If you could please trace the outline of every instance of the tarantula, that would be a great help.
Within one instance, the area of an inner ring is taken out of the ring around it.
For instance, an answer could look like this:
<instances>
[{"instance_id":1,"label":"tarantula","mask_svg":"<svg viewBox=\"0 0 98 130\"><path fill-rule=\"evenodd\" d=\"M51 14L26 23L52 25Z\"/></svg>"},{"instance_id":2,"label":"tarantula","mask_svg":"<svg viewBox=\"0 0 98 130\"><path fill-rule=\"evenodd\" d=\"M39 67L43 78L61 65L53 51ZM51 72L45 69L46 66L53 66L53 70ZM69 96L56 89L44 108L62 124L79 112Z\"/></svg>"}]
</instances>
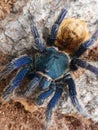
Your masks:
<instances>
[{"instance_id":1,"label":"tarantula","mask_svg":"<svg viewBox=\"0 0 98 130\"><path fill-rule=\"evenodd\" d=\"M49 103L47 106L46 117L47 122L50 122L52 115L53 111L59 100L62 94L64 86L66 83L68 85L69 95L70 98L73 105L79 112L83 113L83 110L77 98L77 94L75 84L73 79L70 73L70 71L74 71L78 69L78 66L89 70L97 75L98 75L98 68L97 68L90 64L85 61L84 61L79 58L88 48L90 46L94 43L98 36L98 30L93 34L91 38L87 40L88 36L88 32L86 27L86 23L82 20L73 18L69 19L64 19L65 16L68 11L68 8L63 8L58 18L52 27L51 34L48 36L47 41L47 46L43 43L41 39L36 26L35 25L31 25L31 30L33 34L35 41L36 49L37 49L39 53L34 60L31 56L24 55L20 57L15 59L4 68L5 69L0 72L0 77L10 73L14 70L21 68L20 70L15 77L10 83L9 85L4 91L1 97L7 101L9 101L13 93L19 86L24 79L24 77L27 77L33 80L29 83L24 93L22 94L28 97L29 97L36 88L38 87L44 91L44 92L39 95L37 101L39 105L43 104L44 100L47 98L54 92L54 94Z\"/></svg>"}]
</instances>

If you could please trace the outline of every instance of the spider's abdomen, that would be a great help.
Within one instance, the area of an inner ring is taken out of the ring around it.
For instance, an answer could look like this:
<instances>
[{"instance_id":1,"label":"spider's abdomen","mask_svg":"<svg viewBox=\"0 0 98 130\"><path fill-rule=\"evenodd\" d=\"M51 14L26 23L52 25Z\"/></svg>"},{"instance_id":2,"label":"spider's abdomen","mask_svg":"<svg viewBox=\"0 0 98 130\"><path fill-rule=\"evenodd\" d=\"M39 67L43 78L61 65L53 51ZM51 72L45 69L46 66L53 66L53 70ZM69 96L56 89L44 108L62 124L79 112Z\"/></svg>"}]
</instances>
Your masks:
<instances>
[{"instance_id":1,"label":"spider's abdomen","mask_svg":"<svg viewBox=\"0 0 98 130\"><path fill-rule=\"evenodd\" d=\"M60 26L59 29L56 42L55 41L55 45L61 49L62 50L70 54L73 54L79 47L82 43L88 39L88 31L86 23L84 20L73 18L69 18L64 20L63 21Z\"/></svg>"},{"instance_id":2,"label":"spider's abdomen","mask_svg":"<svg viewBox=\"0 0 98 130\"><path fill-rule=\"evenodd\" d=\"M55 79L64 74L65 73L67 73L69 69L69 57L67 56L68 55L62 52L60 52L54 48L47 48L47 51L43 54L42 54L37 58L36 63L36 71L39 71L44 73L45 74L46 74L52 78Z\"/></svg>"}]
</instances>

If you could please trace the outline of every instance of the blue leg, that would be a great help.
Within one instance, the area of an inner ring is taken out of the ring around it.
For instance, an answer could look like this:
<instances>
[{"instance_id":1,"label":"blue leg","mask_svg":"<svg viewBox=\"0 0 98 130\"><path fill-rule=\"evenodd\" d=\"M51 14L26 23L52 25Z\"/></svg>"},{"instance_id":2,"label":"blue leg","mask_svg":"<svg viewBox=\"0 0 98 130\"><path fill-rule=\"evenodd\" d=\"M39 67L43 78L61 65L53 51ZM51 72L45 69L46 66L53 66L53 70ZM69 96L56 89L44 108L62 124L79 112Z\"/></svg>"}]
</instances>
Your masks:
<instances>
[{"instance_id":1,"label":"blue leg","mask_svg":"<svg viewBox=\"0 0 98 130\"><path fill-rule=\"evenodd\" d=\"M47 80L47 79L43 77L40 83L40 88L44 90L45 89L46 89L50 86L51 82L51 80Z\"/></svg>"},{"instance_id":2,"label":"blue leg","mask_svg":"<svg viewBox=\"0 0 98 130\"><path fill-rule=\"evenodd\" d=\"M69 8L69 4L66 8L62 9L62 10L58 18L53 26L52 25L51 33L47 39L47 44L51 46L55 44L54 43L56 39L59 27L67 13Z\"/></svg>"},{"instance_id":3,"label":"blue leg","mask_svg":"<svg viewBox=\"0 0 98 130\"><path fill-rule=\"evenodd\" d=\"M77 97L75 96L77 95L74 81L71 77L69 78L67 78L66 81L68 85L69 93L69 95L71 99L71 101L73 105L78 111L82 113L83 111L82 107L81 106L78 101Z\"/></svg>"},{"instance_id":4,"label":"blue leg","mask_svg":"<svg viewBox=\"0 0 98 130\"><path fill-rule=\"evenodd\" d=\"M11 82L9 86L10 87L7 87L4 91L2 95L2 98L6 100L7 101L11 100L10 99L10 97L14 90L19 87L19 86L26 75L28 73L29 69L30 68L25 67L21 69L16 76Z\"/></svg>"},{"instance_id":5,"label":"blue leg","mask_svg":"<svg viewBox=\"0 0 98 130\"><path fill-rule=\"evenodd\" d=\"M48 129L51 121L53 110L58 103L59 100L62 94L63 88L62 90L62 86L61 86L57 88L56 87L56 91L54 95L50 101L47 107L46 116L47 125L46 126L46 130Z\"/></svg>"},{"instance_id":6,"label":"blue leg","mask_svg":"<svg viewBox=\"0 0 98 130\"><path fill-rule=\"evenodd\" d=\"M36 48L40 51L38 52L43 52L45 50L45 46L43 42L42 42L39 34L36 26L32 25L34 26L31 26L31 30L34 36L35 41L36 45Z\"/></svg>"},{"instance_id":7,"label":"blue leg","mask_svg":"<svg viewBox=\"0 0 98 130\"><path fill-rule=\"evenodd\" d=\"M30 70L27 76L27 78L31 80L35 77L35 73L31 70Z\"/></svg>"},{"instance_id":8,"label":"blue leg","mask_svg":"<svg viewBox=\"0 0 98 130\"><path fill-rule=\"evenodd\" d=\"M27 97L29 97L32 93L38 86L40 82L41 79L42 78L36 75L35 76L32 81L28 84L27 88L23 95Z\"/></svg>"},{"instance_id":9,"label":"blue leg","mask_svg":"<svg viewBox=\"0 0 98 130\"><path fill-rule=\"evenodd\" d=\"M98 68L90 64L85 61L83 61L80 59L74 58L72 62L73 62L74 65L77 65L83 68L87 69L92 72L96 74L97 76L98 74Z\"/></svg>"},{"instance_id":10,"label":"blue leg","mask_svg":"<svg viewBox=\"0 0 98 130\"><path fill-rule=\"evenodd\" d=\"M50 89L42 93L38 96L38 100L37 101L38 105L42 105L45 99L46 99L54 92L55 86L50 87L52 88L48 88Z\"/></svg>"},{"instance_id":11,"label":"blue leg","mask_svg":"<svg viewBox=\"0 0 98 130\"><path fill-rule=\"evenodd\" d=\"M74 65L74 60L72 60L70 64L70 69L73 71L77 71L78 69L78 67L75 63Z\"/></svg>"},{"instance_id":12,"label":"blue leg","mask_svg":"<svg viewBox=\"0 0 98 130\"><path fill-rule=\"evenodd\" d=\"M96 40L97 40L98 36L98 30L96 30L96 31L91 38L92 39L90 39L82 44L78 50L76 52L74 56L76 57L80 57L88 48L89 46L93 45Z\"/></svg>"},{"instance_id":13,"label":"blue leg","mask_svg":"<svg viewBox=\"0 0 98 130\"><path fill-rule=\"evenodd\" d=\"M32 63L32 59L30 57L26 56L23 56L15 59L9 64L4 68L5 69L0 72L0 77L1 77L12 72L13 70L17 69L22 66L24 65L28 65L28 64Z\"/></svg>"}]
</instances>

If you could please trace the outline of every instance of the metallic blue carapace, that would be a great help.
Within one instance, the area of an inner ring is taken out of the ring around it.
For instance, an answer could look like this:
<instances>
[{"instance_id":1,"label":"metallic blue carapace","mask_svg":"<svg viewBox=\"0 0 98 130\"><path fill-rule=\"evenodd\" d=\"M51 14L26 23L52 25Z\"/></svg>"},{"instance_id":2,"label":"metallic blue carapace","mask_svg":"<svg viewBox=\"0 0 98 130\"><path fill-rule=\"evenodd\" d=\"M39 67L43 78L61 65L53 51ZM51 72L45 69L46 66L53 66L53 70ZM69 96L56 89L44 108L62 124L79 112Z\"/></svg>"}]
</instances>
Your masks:
<instances>
[{"instance_id":1,"label":"metallic blue carapace","mask_svg":"<svg viewBox=\"0 0 98 130\"><path fill-rule=\"evenodd\" d=\"M64 53L59 51L55 48L51 47L50 47L46 49L45 52L38 57L37 56L36 63L36 71L39 71L43 73L48 75L49 76L53 79L55 79L68 72L69 66L69 59L68 55Z\"/></svg>"}]
</instances>

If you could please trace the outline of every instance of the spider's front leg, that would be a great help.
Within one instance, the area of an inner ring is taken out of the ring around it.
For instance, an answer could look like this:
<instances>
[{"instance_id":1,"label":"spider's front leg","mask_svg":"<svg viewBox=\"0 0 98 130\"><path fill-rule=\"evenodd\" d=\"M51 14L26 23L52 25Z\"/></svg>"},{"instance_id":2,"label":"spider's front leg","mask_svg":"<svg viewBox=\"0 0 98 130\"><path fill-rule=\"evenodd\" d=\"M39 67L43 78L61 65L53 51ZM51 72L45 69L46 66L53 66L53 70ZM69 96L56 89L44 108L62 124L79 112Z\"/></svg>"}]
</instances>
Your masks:
<instances>
[{"instance_id":1,"label":"spider's front leg","mask_svg":"<svg viewBox=\"0 0 98 130\"><path fill-rule=\"evenodd\" d=\"M68 5L63 9L62 10L59 16L58 17L58 18L52 27L51 32L52 33L48 36L47 40L47 44L51 46L55 44L54 43L56 39L59 27L67 13L69 9L69 5Z\"/></svg>"},{"instance_id":2,"label":"spider's front leg","mask_svg":"<svg viewBox=\"0 0 98 130\"><path fill-rule=\"evenodd\" d=\"M23 56L22 56L13 60L12 61L12 62L7 65L0 73L0 78L4 76L4 75L8 75L9 74L16 69L17 69L24 65L28 65L28 64L32 63L32 59L29 57L25 55Z\"/></svg>"},{"instance_id":3,"label":"spider's front leg","mask_svg":"<svg viewBox=\"0 0 98 130\"><path fill-rule=\"evenodd\" d=\"M9 64L4 68L5 69L0 72L0 77L1 77L10 73L14 70L19 68L23 66L24 66L21 70L20 70L16 76L11 82L9 86L5 89L2 95L2 98L6 100L7 102L10 98L10 96L14 90L18 87L28 72L29 71L29 67L25 67L28 66L32 63L32 59L30 57L26 56L22 56L20 57L15 59ZM25 66L23 65L27 65Z\"/></svg>"},{"instance_id":4,"label":"spider's front leg","mask_svg":"<svg viewBox=\"0 0 98 130\"><path fill-rule=\"evenodd\" d=\"M2 95L2 98L7 101L9 101L12 94L15 89L19 87L20 83L22 82L27 73L28 73L29 69L28 67L23 67L18 73L15 78L11 81L10 85L5 89Z\"/></svg>"}]
</instances>

